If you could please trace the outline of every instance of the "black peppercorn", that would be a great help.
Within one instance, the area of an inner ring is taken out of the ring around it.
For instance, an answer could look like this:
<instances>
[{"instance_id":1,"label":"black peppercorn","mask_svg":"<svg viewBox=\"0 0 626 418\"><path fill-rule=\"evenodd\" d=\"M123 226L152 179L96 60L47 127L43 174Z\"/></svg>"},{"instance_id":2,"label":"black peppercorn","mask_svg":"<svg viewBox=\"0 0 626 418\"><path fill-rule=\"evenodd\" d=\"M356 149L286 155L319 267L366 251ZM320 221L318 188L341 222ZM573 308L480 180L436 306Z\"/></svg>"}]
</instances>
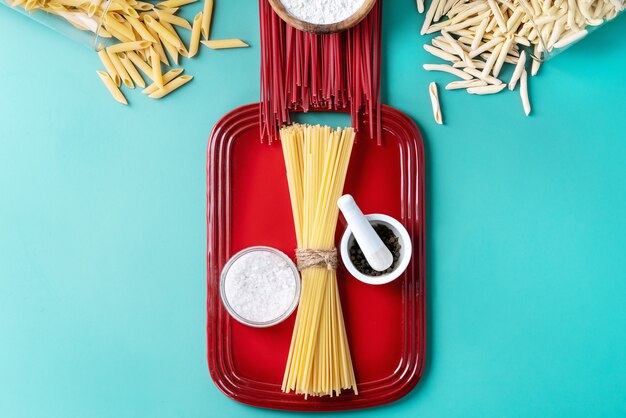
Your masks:
<instances>
[{"instance_id":1,"label":"black peppercorn","mask_svg":"<svg viewBox=\"0 0 626 418\"><path fill-rule=\"evenodd\" d=\"M401 247L399 239L390 228L381 224L373 225L375 231L392 254L393 258L393 263L389 268L381 272L373 269L369 264L364 256L362 251L355 239L349 251L350 255L350 259L358 271L364 275L373 276L380 276L392 272L396 266L398 259L399 261Z\"/></svg>"}]
</instances>

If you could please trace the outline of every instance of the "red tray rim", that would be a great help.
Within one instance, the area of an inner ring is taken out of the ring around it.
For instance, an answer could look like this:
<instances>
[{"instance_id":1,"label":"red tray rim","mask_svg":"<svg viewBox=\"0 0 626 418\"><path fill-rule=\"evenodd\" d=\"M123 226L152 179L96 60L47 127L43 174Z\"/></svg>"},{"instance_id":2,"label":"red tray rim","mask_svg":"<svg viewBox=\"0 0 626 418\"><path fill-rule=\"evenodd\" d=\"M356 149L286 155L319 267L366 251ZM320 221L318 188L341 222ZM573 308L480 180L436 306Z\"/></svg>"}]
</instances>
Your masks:
<instances>
[{"instance_id":1,"label":"red tray rim","mask_svg":"<svg viewBox=\"0 0 626 418\"><path fill-rule=\"evenodd\" d=\"M248 381L239 377L231 370L222 369L219 365L217 349L211 343L219 338L220 334L218 326L222 321L223 310L216 306L214 295L215 286L211 284L212 268L219 269L219 260L212 264L212 259L218 257L212 254L213 243L212 220L216 215L212 213L214 197L221 194L213 189L211 184L220 182L212 176L217 169L209 163L214 147L224 147L223 142L230 143L243 131L259 125L259 103L252 103L238 108L224 115L213 128L207 147L207 164L206 168L207 182L207 304L207 356L209 372L218 389L231 399L248 405L265 408L298 411L323 412L367 408L383 405L399 400L411 391L419 381L423 372L426 352L426 270L425 187L424 144L419 130L413 121L401 111L386 105L382 105L383 128L412 139L417 161L417 218L419 225L416 232L412 233L414 243L419 243L414 250L418 262L413 274L417 276L417 318L414 322L416 326L417 350L406 365L400 364L393 374L379 381L367 383L377 383L376 388L389 388L376 396L363 396L363 389L360 395L344 395L321 402L304 401L302 397L285 395L279 400L270 400L257 396L265 392L276 396L274 385L267 383L267 388L246 388ZM244 386L237 386L238 382Z\"/></svg>"}]
</instances>

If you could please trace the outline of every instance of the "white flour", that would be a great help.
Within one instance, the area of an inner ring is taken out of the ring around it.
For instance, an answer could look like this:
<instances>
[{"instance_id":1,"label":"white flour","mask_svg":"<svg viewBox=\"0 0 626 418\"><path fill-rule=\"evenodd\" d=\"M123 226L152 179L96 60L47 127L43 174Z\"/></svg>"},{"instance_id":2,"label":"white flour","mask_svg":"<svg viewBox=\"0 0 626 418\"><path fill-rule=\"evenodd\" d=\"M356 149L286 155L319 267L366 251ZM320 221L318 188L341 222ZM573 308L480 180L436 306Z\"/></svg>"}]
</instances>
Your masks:
<instances>
[{"instance_id":1,"label":"white flour","mask_svg":"<svg viewBox=\"0 0 626 418\"><path fill-rule=\"evenodd\" d=\"M268 251L258 250L243 255L232 264L227 273L224 284L225 296L232 309L242 318L255 322L268 322L278 318L289 310L296 296L296 277L290 265L279 256Z\"/></svg>"},{"instance_id":2,"label":"white flour","mask_svg":"<svg viewBox=\"0 0 626 418\"><path fill-rule=\"evenodd\" d=\"M282 3L287 11L293 16L305 22L316 24L328 24L340 22L353 15L364 4L364 0L282 0Z\"/></svg>"}]
</instances>

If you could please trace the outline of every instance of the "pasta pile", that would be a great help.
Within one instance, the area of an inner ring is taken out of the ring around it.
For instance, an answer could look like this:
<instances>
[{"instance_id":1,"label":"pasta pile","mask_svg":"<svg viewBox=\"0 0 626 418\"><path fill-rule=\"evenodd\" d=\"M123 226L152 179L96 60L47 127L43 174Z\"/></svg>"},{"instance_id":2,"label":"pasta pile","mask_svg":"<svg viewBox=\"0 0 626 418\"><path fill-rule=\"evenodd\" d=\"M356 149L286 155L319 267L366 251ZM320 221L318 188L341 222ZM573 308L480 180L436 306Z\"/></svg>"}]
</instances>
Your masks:
<instances>
[{"instance_id":1,"label":"pasta pile","mask_svg":"<svg viewBox=\"0 0 626 418\"><path fill-rule=\"evenodd\" d=\"M280 135L286 168L298 247L298 264L302 274L302 290L282 387L283 392L294 392L306 396L329 396L338 395L345 389L357 390L337 286L336 265L335 233L338 216L337 199L341 197L355 135L353 128L333 130L329 127L292 125L280 129ZM321 264L313 263L305 264L301 253L312 251L326 254Z\"/></svg>"},{"instance_id":2,"label":"pasta pile","mask_svg":"<svg viewBox=\"0 0 626 418\"><path fill-rule=\"evenodd\" d=\"M98 54L106 70L96 72L114 98L122 104L127 104L127 100L120 89L121 85L131 89L138 87L144 88L143 93L158 100L190 81L194 77L182 74L184 69L176 68L163 73L163 66L179 65L180 57L193 58L198 52L200 42L211 49L247 47L248 45L239 39L209 40L211 21L213 10L213 0L205 0L203 10L190 22L176 14L181 7L199 0L166 0L156 4L135 0L12 0L11 6L23 8L30 13L39 10L59 16L80 30L89 31L113 42L119 42L99 51ZM187 47L175 28L190 30L190 40ZM142 74L153 82L147 88Z\"/></svg>"},{"instance_id":3,"label":"pasta pile","mask_svg":"<svg viewBox=\"0 0 626 418\"><path fill-rule=\"evenodd\" d=\"M439 33L425 49L431 54L448 62L447 64L424 64L424 70L446 72L460 78L446 85L446 90L464 89L471 94L493 94L504 90L506 84L499 78L504 64L515 65L512 77L508 84L509 89L514 90L519 81L521 98L525 114L529 115L531 111L527 85L527 66L533 76L538 73L542 57L553 50L565 48L586 35L590 28L612 19L626 7L626 0L432 0L426 14L421 34ZM424 11L424 0L416 0L419 13ZM431 93L431 97L434 108L439 106L438 97Z\"/></svg>"},{"instance_id":4,"label":"pasta pile","mask_svg":"<svg viewBox=\"0 0 626 418\"><path fill-rule=\"evenodd\" d=\"M291 122L290 112L315 110L334 111L350 111L352 125L358 130L364 120L368 120L369 136L381 141L382 134L381 111L381 50L382 28L382 1L377 1L368 15L357 25L342 32L327 34L314 34L298 30L289 25L278 16L267 0L259 0L261 59L261 98L260 117L262 138L268 138L268 143L278 138L278 128ZM326 1L328 7L339 4L337 0Z\"/></svg>"}]
</instances>

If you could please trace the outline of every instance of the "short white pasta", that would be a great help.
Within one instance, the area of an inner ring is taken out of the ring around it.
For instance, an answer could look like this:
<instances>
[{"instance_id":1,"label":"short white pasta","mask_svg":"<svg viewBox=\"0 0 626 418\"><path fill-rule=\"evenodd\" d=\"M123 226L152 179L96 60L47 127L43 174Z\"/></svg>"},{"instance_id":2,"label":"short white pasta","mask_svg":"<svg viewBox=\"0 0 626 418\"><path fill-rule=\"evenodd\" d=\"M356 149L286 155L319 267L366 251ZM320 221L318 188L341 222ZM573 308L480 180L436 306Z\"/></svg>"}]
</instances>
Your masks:
<instances>
[{"instance_id":1,"label":"short white pasta","mask_svg":"<svg viewBox=\"0 0 626 418\"><path fill-rule=\"evenodd\" d=\"M424 49L432 55L451 62L458 62L459 58L456 56L450 53L436 47L426 44L425 43L424 48Z\"/></svg>"},{"instance_id":2,"label":"short white pasta","mask_svg":"<svg viewBox=\"0 0 626 418\"><path fill-rule=\"evenodd\" d=\"M510 90L514 90L517 83L521 75L525 68L526 60L526 54L523 50L518 61L511 79L509 83L509 88Z\"/></svg>"},{"instance_id":3,"label":"short white pasta","mask_svg":"<svg viewBox=\"0 0 626 418\"><path fill-rule=\"evenodd\" d=\"M441 111L437 85L435 82L431 82L429 86L429 93L431 101L434 118L437 124L442 125L443 123L443 119Z\"/></svg>"},{"instance_id":4,"label":"short white pasta","mask_svg":"<svg viewBox=\"0 0 626 418\"><path fill-rule=\"evenodd\" d=\"M417 0L417 9L419 13L423 13L424 11L424 0Z\"/></svg>"},{"instance_id":5,"label":"short white pasta","mask_svg":"<svg viewBox=\"0 0 626 418\"><path fill-rule=\"evenodd\" d=\"M582 30L577 32L571 33L557 41L553 44L555 48L563 48L579 40L588 34L588 30Z\"/></svg>"},{"instance_id":6,"label":"short white pasta","mask_svg":"<svg viewBox=\"0 0 626 418\"><path fill-rule=\"evenodd\" d=\"M452 90L465 89L473 87L480 87L489 85L486 81L478 80L473 79L475 80L471 80L455 81L450 83L446 85L446 90Z\"/></svg>"},{"instance_id":7,"label":"short white pasta","mask_svg":"<svg viewBox=\"0 0 626 418\"><path fill-rule=\"evenodd\" d=\"M437 71L450 73L462 79L446 84L446 90L465 90L471 94L483 95L499 93L507 87L512 91L520 83L520 95L526 116L532 112L528 93L528 75L538 75L545 55L556 49L566 48L587 35L590 27L597 26L613 18L626 7L626 0L432 0L426 9L421 34L436 34L424 49L434 57L442 60L446 63L426 64L422 67L428 71ZM499 77L507 64L514 65L513 75L506 85Z\"/></svg>"},{"instance_id":8,"label":"short white pasta","mask_svg":"<svg viewBox=\"0 0 626 418\"><path fill-rule=\"evenodd\" d=\"M524 69L520 78L520 94L523 106L524 111L527 117L531 112L531 107L528 92L527 80L528 78L526 69L525 71Z\"/></svg>"},{"instance_id":9,"label":"short white pasta","mask_svg":"<svg viewBox=\"0 0 626 418\"><path fill-rule=\"evenodd\" d=\"M435 71L446 72L456 76L464 80L469 80L473 78L471 75L463 71L453 67L449 65L441 64L423 64L423 68L428 71Z\"/></svg>"},{"instance_id":10,"label":"short white pasta","mask_svg":"<svg viewBox=\"0 0 626 418\"><path fill-rule=\"evenodd\" d=\"M506 85L504 84L500 84L498 85L489 85L485 86L471 87L467 89L467 92L471 94L482 95L494 94L498 93L504 89Z\"/></svg>"}]
</instances>

